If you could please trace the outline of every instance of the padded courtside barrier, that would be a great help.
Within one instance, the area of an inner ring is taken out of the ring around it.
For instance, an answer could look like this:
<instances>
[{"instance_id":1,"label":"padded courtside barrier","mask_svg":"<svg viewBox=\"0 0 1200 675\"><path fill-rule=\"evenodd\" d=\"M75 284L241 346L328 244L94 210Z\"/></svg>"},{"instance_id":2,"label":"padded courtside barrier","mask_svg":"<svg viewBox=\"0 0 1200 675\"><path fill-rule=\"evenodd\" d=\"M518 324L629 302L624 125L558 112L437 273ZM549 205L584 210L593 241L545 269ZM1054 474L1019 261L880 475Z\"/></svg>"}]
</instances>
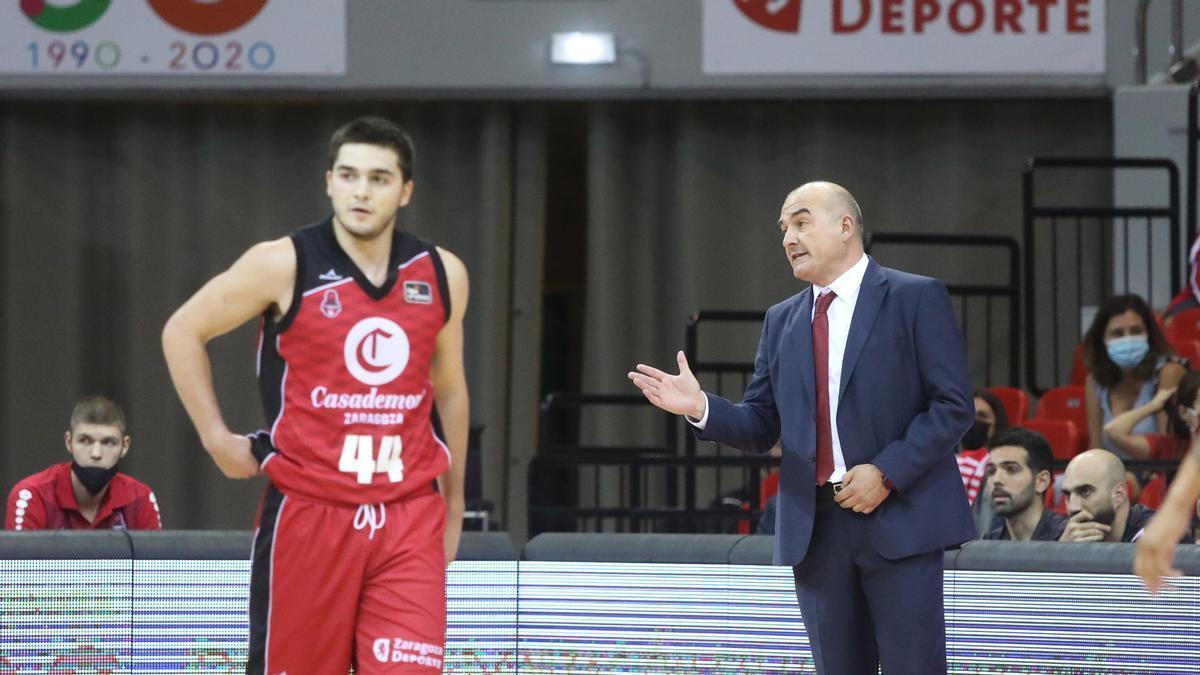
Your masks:
<instances>
[{"instance_id":1,"label":"padded courtside barrier","mask_svg":"<svg viewBox=\"0 0 1200 675\"><path fill-rule=\"evenodd\" d=\"M520 561L506 533L464 533L458 561L447 570L447 629L443 664L447 673L553 672L812 673L812 659L789 568L770 565L774 537L736 535L544 534L529 542ZM128 673L237 672L243 667L246 649L250 532L25 532L0 534L0 672L57 672L65 664ZM1136 548L1129 544L1063 544L1052 542L973 542L946 554L944 582L949 672L1085 672L1091 675L1199 673L1200 546L1181 546L1175 563L1185 574L1158 597L1150 597L1129 568Z\"/></svg>"},{"instance_id":2,"label":"padded courtside barrier","mask_svg":"<svg viewBox=\"0 0 1200 675\"><path fill-rule=\"evenodd\" d=\"M749 535L613 534L545 533L534 538L524 548L522 559L532 561L724 564L745 565L772 565L774 537ZM970 541L961 548L945 552L944 566L946 570L1048 573L1126 574L1131 572L1135 549L1133 544L985 541ZM1200 545L1181 545L1177 551L1175 564L1185 575L1200 576Z\"/></svg>"},{"instance_id":3,"label":"padded courtside barrier","mask_svg":"<svg viewBox=\"0 0 1200 675\"><path fill-rule=\"evenodd\" d=\"M117 530L80 532L63 531L0 532L0 560L45 559L100 559L245 560L249 559L253 533L249 531L190 531L186 530L146 531ZM457 560L518 560L517 550L505 532L463 532Z\"/></svg>"},{"instance_id":4,"label":"padded courtside barrier","mask_svg":"<svg viewBox=\"0 0 1200 675\"><path fill-rule=\"evenodd\" d=\"M526 544L521 559L535 561L563 561L728 564L733 547L746 535L675 534L545 533L535 537Z\"/></svg>"}]
</instances>

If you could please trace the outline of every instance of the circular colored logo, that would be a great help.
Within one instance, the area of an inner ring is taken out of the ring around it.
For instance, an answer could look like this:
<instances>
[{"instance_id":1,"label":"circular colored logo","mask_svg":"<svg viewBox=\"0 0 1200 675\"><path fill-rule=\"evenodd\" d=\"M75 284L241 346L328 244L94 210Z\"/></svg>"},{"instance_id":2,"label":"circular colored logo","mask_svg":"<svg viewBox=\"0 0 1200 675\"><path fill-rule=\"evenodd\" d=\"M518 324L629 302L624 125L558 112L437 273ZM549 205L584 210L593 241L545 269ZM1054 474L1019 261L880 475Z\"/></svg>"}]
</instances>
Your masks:
<instances>
[{"instance_id":1,"label":"circular colored logo","mask_svg":"<svg viewBox=\"0 0 1200 675\"><path fill-rule=\"evenodd\" d=\"M351 375L364 384L376 386L389 383L402 373L406 366L410 355L410 345L406 334L401 327L389 319L378 317L370 317L360 321L348 332L344 345L344 357L347 368Z\"/></svg>"},{"instance_id":2,"label":"circular colored logo","mask_svg":"<svg viewBox=\"0 0 1200 675\"><path fill-rule=\"evenodd\" d=\"M177 29L198 35L214 35L226 33L240 28L256 17L267 4L268 0L148 0L149 5L160 18Z\"/></svg>"},{"instance_id":3,"label":"circular colored logo","mask_svg":"<svg viewBox=\"0 0 1200 675\"><path fill-rule=\"evenodd\" d=\"M20 0L20 9L34 24L46 30L57 32L73 32L92 25L108 10L112 0L79 0L68 6L49 5L45 0Z\"/></svg>"},{"instance_id":4,"label":"circular colored logo","mask_svg":"<svg viewBox=\"0 0 1200 675\"><path fill-rule=\"evenodd\" d=\"M802 0L735 0L735 5L747 18L764 27L771 30L790 33L798 33L800 29L802 6Z\"/></svg>"}]
</instances>

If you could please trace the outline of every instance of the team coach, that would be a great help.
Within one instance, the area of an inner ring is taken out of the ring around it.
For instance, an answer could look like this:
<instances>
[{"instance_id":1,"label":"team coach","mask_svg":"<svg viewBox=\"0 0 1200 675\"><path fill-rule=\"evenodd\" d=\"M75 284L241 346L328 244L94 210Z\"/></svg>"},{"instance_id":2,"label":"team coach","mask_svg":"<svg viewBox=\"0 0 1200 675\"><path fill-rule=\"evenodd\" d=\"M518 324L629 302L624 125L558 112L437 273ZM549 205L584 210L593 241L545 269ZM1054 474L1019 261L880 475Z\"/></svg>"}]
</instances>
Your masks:
<instances>
[{"instance_id":1,"label":"team coach","mask_svg":"<svg viewBox=\"0 0 1200 675\"><path fill-rule=\"evenodd\" d=\"M975 417L961 334L947 290L939 281L883 267L865 253L861 211L852 195L837 184L812 181L792 191L784 201L778 223L788 261L795 277L812 285L767 311L755 360L755 371L740 404L703 391L680 351L676 376L642 364L628 376L654 406L689 417L700 438L763 454L779 439L783 448L774 562L793 566L797 595L818 674L835 675L884 674L926 675L946 671L942 576L943 550L973 538L975 530L954 455L956 445Z\"/></svg>"}]
</instances>

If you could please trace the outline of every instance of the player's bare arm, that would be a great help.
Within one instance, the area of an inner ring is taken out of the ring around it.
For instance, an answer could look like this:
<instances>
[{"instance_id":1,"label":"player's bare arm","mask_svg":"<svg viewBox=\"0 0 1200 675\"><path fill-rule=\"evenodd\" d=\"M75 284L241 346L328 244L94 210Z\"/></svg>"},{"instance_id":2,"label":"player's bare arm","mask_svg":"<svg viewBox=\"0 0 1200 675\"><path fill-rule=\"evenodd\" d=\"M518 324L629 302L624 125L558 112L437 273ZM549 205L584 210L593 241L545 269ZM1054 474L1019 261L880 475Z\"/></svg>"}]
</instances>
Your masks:
<instances>
[{"instance_id":1,"label":"player's bare arm","mask_svg":"<svg viewBox=\"0 0 1200 675\"><path fill-rule=\"evenodd\" d=\"M289 238L284 238L254 245L228 269L209 281L177 310L166 323L162 334L163 348L172 381L205 447L223 473L230 478L247 478L258 473L258 464L250 451L250 440L230 431L221 413L213 386L211 364L206 348L209 341L234 329L269 310L278 315L285 313L290 305L296 270L295 250Z\"/></svg>"},{"instance_id":2,"label":"player's bare arm","mask_svg":"<svg viewBox=\"0 0 1200 675\"><path fill-rule=\"evenodd\" d=\"M1176 547L1191 521L1192 511L1200 498L1200 441L1193 437L1191 447L1169 489L1162 506L1154 516L1137 542L1137 552L1134 563L1134 573L1142 578L1143 582L1152 594L1168 585L1163 582L1164 577L1182 576L1182 572L1173 566L1173 560Z\"/></svg>"},{"instance_id":3,"label":"player's bare arm","mask_svg":"<svg viewBox=\"0 0 1200 675\"><path fill-rule=\"evenodd\" d=\"M463 320L468 300L468 275L465 266L457 256L439 247L438 251L443 261L450 293L451 316L438 335L431 371L436 404L451 455L451 468L439 478L439 485L448 507L444 542L447 566L455 558L461 533L465 501L464 491L469 421L469 399L463 360Z\"/></svg>"}]
</instances>

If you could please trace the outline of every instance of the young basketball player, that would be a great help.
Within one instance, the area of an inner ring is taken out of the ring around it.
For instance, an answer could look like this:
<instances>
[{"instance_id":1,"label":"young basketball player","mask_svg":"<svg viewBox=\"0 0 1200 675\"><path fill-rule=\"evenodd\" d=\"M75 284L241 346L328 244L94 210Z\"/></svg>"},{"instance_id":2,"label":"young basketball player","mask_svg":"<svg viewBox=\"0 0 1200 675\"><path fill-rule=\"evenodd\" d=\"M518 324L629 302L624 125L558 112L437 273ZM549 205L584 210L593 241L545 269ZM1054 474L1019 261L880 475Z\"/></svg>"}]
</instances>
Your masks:
<instances>
[{"instance_id":1,"label":"young basketball player","mask_svg":"<svg viewBox=\"0 0 1200 675\"><path fill-rule=\"evenodd\" d=\"M205 448L225 475L242 479L263 472L270 481L260 509L252 554L248 673L345 673L352 664L358 673L440 672L445 630L445 566L454 558L461 530L469 400L463 368L463 318L468 292L467 270L457 256L396 228L396 214L413 195L413 147L407 134L387 120L370 117L352 121L333 134L325 178L334 214L283 238L254 245L226 271L209 281L170 318L163 332L164 350L173 382ZM261 317L257 377L269 427L247 436L232 433L225 424L214 393L206 343L255 317Z\"/></svg>"}]
</instances>

